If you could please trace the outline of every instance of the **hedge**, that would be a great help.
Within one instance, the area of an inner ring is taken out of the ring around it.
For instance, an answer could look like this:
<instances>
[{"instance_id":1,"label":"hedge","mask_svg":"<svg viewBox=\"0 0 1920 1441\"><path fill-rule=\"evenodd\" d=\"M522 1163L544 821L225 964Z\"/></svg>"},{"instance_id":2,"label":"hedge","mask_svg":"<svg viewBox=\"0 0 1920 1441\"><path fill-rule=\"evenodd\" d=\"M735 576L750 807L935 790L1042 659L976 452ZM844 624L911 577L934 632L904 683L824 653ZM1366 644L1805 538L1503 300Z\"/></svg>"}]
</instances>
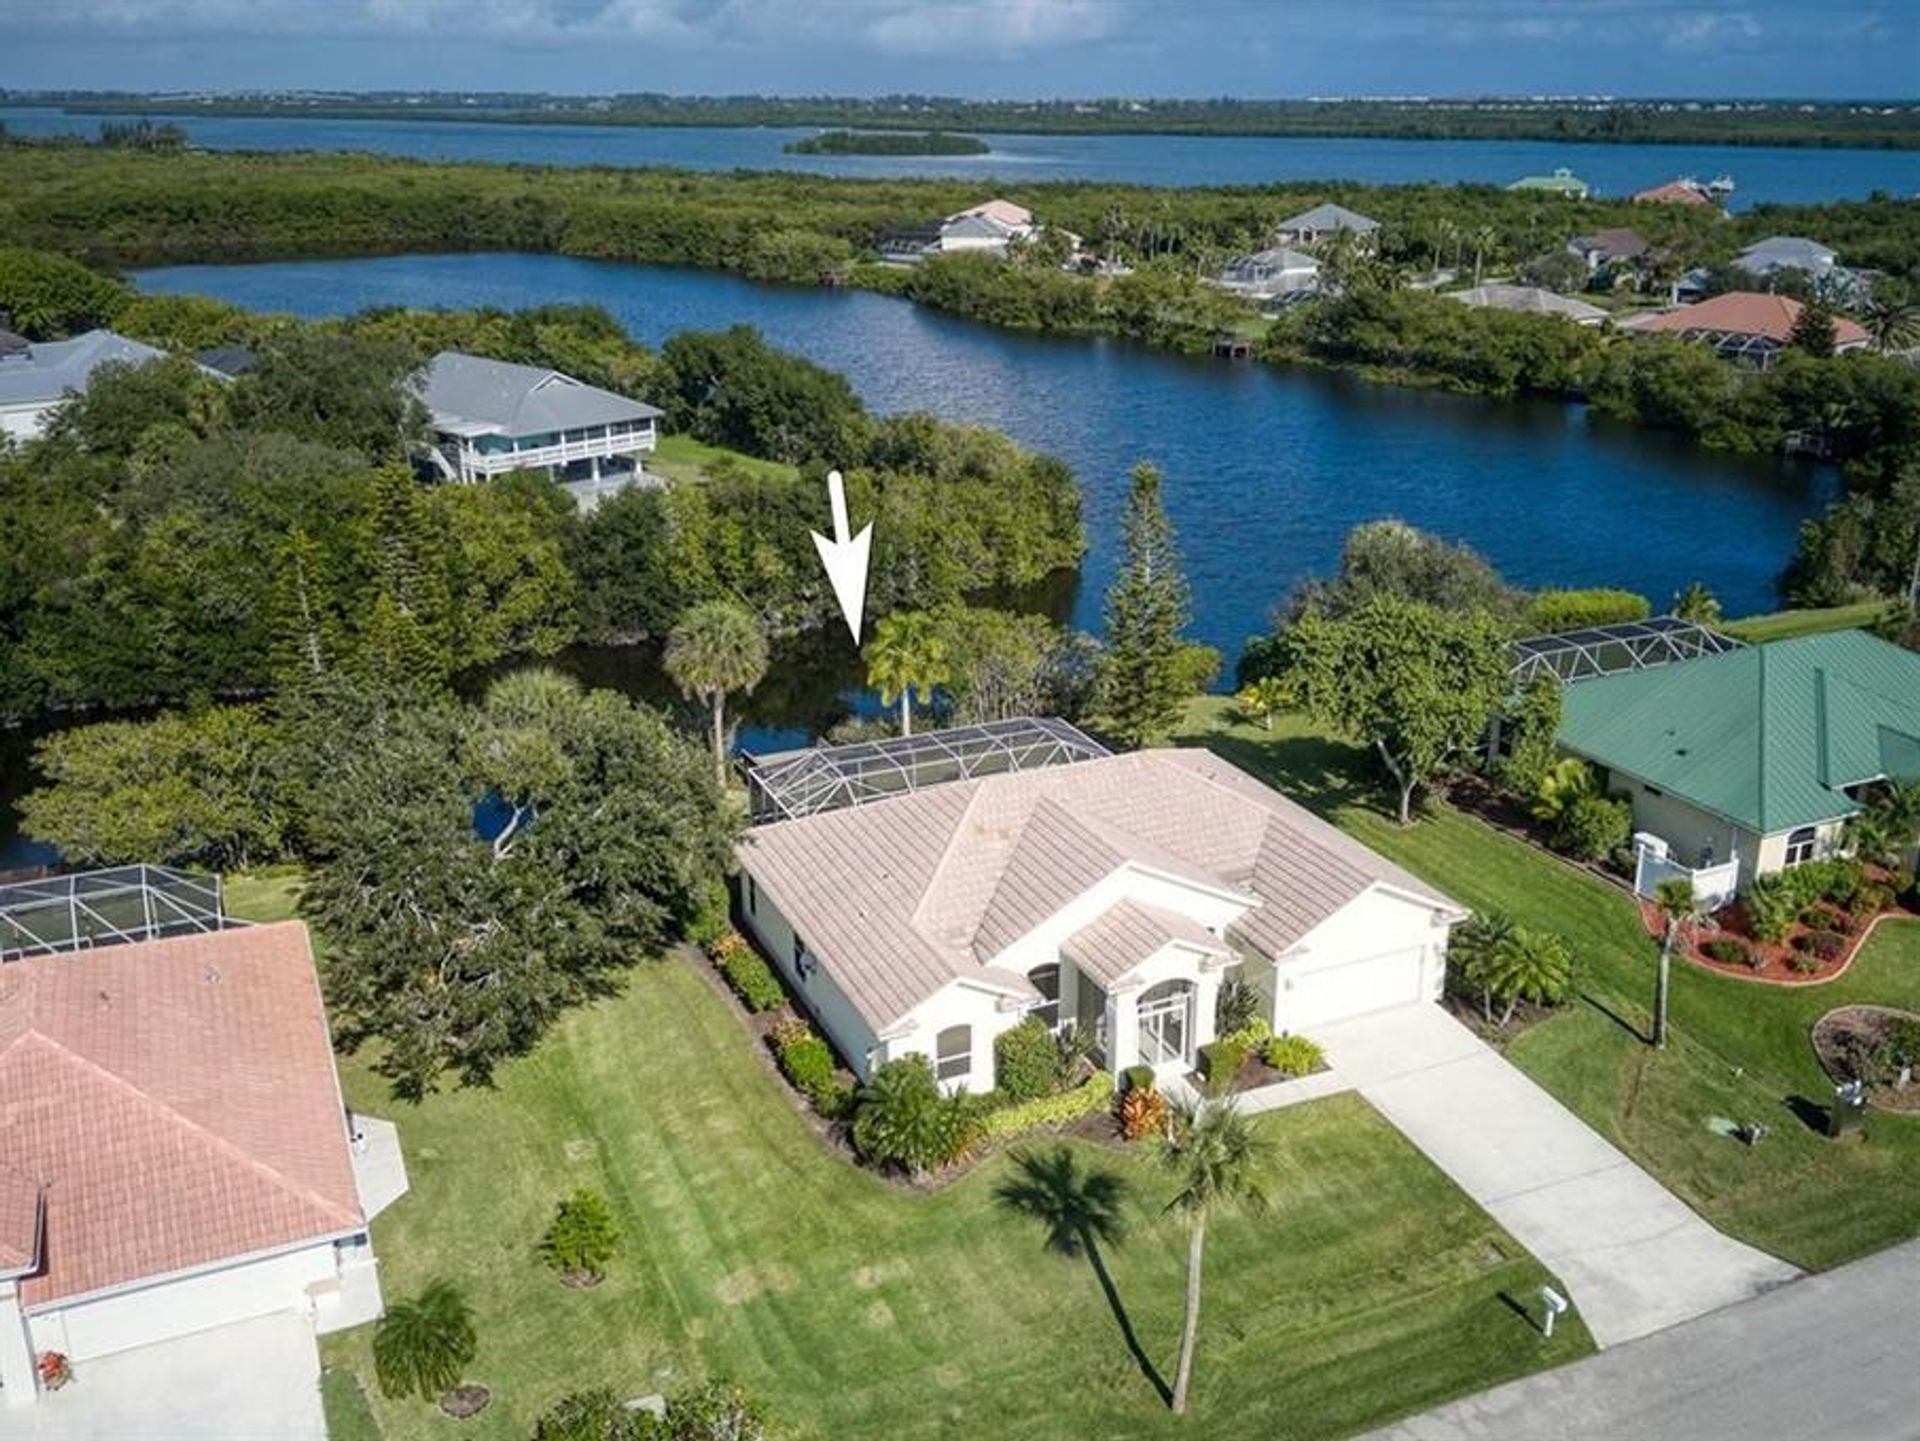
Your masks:
<instances>
[{"instance_id":1,"label":"hedge","mask_svg":"<svg viewBox=\"0 0 1920 1441\"><path fill-rule=\"evenodd\" d=\"M995 1073L999 1088L1011 1102L1022 1103L1053 1094L1060 1071L1059 1049L1045 1023L1030 1017L994 1038Z\"/></svg>"},{"instance_id":2,"label":"hedge","mask_svg":"<svg viewBox=\"0 0 1920 1441\"><path fill-rule=\"evenodd\" d=\"M785 992L765 960L737 933L730 932L714 944L712 954L715 965L749 1010L759 1012L776 1008L785 1002Z\"/></svg>"},{"instance_id":3,"label":"hedge","mask_svg":"<svg viewBox=\"0 0 1920 1441\"><path fill-rule=\"evenodd\" d=\"M1528 607L1527 622L1532 629L1544 632L1557 632L1615 623L1644 620L1651 614L1651 603L1644 597L1629 591L1607 588L1586 589L1545 589L1535 594Z\"/></svg>"},{"instance_id":4,"label":"hedge","mask_svg":"<svg viewBox=\"0 0 1920 1441\"><path fill-rule=\"evenodd\" d=\"M1103 1109L1110 1103L1114 1090L1114 1080L1108 1072L1101 1070L1073 1089L1001 1108L986 1115L981 1124L982 1135L989 1139L1000 1139L1043 1127L1063 1125Z\"/></svg>"}]
</instances>

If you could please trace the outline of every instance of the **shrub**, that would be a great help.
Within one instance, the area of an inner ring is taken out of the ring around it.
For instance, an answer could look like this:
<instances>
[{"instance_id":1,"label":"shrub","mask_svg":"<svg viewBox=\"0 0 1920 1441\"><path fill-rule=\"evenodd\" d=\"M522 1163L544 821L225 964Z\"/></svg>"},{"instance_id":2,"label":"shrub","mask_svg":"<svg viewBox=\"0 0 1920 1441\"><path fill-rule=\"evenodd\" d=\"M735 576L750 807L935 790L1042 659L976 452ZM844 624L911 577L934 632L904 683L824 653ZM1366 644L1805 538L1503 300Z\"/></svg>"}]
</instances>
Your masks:
<instances>
[{"instance_id":1,"label":"shrub","mask_svg":"<svg viewBox=\"0 0 1920 1441\"><path fill-rule=\"evenodd\" d=\"M1858 862L1847 858L1823 863L1827 869L1820 889L1824 899L1843 909L1852 907L1867 879L1864 867Z\"/></svg>"},{"instance_id":2,"label":"shrub","mask_svg":"<svg viewBox=\"0 0 1920 1441\"><path fill-rule=\"evenodd\" d=\"M1789 887L1780 874L1756 877L1745 899L1745 911L1754 936L1763 942L1778 943L1785 938L1797 909Z\"/></svg>"},{"instance_id":3,"label":"shrub","mask_svg":"<svg viewBox=\"0 0 1920 1441\"><path fill-rule=\"evenodd\" d=\"M532 1441L641 1441L644 1423L648 1437L652 1435L653 1418L627 1408L614 1391L602 1389L565 1395L536 1420Z\"/></svg>"},{"instance_id":4,"label":"shrub","mask_svg":"<svg viewBox=\"0 0 1920 1441\"><path fill-rule=\"evenodd\" d=\"M1222 983L1216 1002L1215 1033L1223 1036L1235 1034L1258 1018L1262 999L1257 989L1240 977L1231 976Z\"/></svg>"},{"instance_id":5,"label":"shrub","mask_svg":"<svg viewBox=\"0 0 1920 1441\"><path fill-rule=\"evenodd\" d=\"M723 882L715 880L704 889L695 912L686 927L686 939L711 953L730 931L730 901L728 889Z\"/></svg>"},{"instance_id":6,"label":"shrub","mask_svg":"<svg viewBox=\"0 0 1920 1441\"><path fill-rule=\"evenodd\" d=\"M980 1124L981 1134L987 1138L1002 1138L1045 1126L1063 1125L1103 1109L1111 1102L1114 1092L1113 1078L1105 1071L1097 1071L1082 1083L1068 1090L1042 1096L989 1113Z\"/></svg>"},{"instance_id":7,"label":"shrub","mask_svg":"<svg viewBox=\"0 0 1920 1441\"><path fill-rule=\"evenodd\" d=\"M1263 1047L1263 1058L1270 1067L1295 1077L1303 1077L1321 1069L1325 1063L1323 1049L1318 1043L1303 1035L1289 1033L1272 1036Z\"/></svg>"},{"instance_id":8,"label":"shrub","mask_svg":"<svg viewBox=\"0 0 1920 1441\"><path fill-rule=\"evenodd\" d=\"M1786 963L1791 970L1798 974L1811 974L1820 969L1821 959L1807 950L1794 949L1786 958Z\"/></svg>"},{"instance_id":9,"label":"shrub","mask_svg":"<svg viewBox=\"0 0 1920 1441\"><path fill-rule=\"evenodd\" d=\"M1247 1049L1237 1041L1230 1038L1218 1039L1199 1048L1199 1060L1201 1072L1207 1080L1210 1092L1218 1094L1225 1090L1247 1059Z\"/></svg>"},{"instance_id":10,"label":"shrub","mask_svg":"<svg viewBox=\"0 0 1920 1441\"><path fill-rule=\"evenodd\" d=\"M1589 589L1547 589L1536 593L1528 607L1527 622L1532 630L1551 632L1580 629L1591 626L1646 619L1651 613L1651 604L1645 597L1620 589L1593 588Z\"/></svg>"},{"instance_id":11,"label":"shrub","mask_svg":"<svg viewBox=\"0 0 1920 1441\"><path fill-rule=\"evenodd\" d=\"M458 1288L444 1279L431 1281L417 1298L392 1302L378 1325L372 1342L376 1379L382 1393L390 1398L414 1396L426 1401L458 1384L463 1368L471 1363L478 1348L472 1308Z\"/></svg>"},{"instance_id":12,"label":"shrub","mask_svg":"<svg viewBox=\"0 0 1920 1441\"><path fill-rule=\"evenodd\" d=\"M1877 882L1868 882L1863 884L1854 897L1855 911L1863 918L1871 918L1890 908L1894 901L1894 893L1891 888Z\"/></svg>"},{"instance_id":13,"label":"shrub","mask_svg":"<svg viewBox=\"0 0 1920 1441\"><path fill-rule=\"evenodd\" d=\"M1824 929L1811 931L1806 938L1809 943L1807 949L1815 957L1822 961L1836 961L1844 952L1847 944L1845 936L1833 930Z\"/></svg>"},{"instance_id":14,"label":"shrub","mask_svg":"<svg viewBox=\"0 0 1920 1441\"><path fill-rule=\"evenodd\" d=\"M581 1188L561 1202L541 1245L542 1255L549 1265L562 1272L581 1273L597 1279L616 1252L620 1235L605 1198L591 1190Z\"/></svg>"},{"instance_id":15,"label":"shrub","mask_svg":"<svg viewBox=\"0 0 1920 1441\"><path fill-rule=\"evenodd\" d=\"M941 1167L960 1157L972 1143L978 1131L975 1107L964 1095L942 1096L931 1064L923 1055L911 1054L884 1064L856 1095L852 1132L854 1143L861 1155L872 1161L898 1165L915 1174Z\"/></svg>"},{"instance_id":16,"label":"shrub","mask_svg":"<svg viewBox=\"0 0 1920 1441\"><path fill-rule=\"evenodd\" d=\"M1060 1054L1052 1034L1038 1018L1028 1018L994 1038L995 1071L997 1088L1012 1103L1026 1102L1051 1094L1058 1087Z\"/></svg>"},{"instance_id":17,"label":"shrub","mask_svg":"<svg viewBox=\"0 0 1920 1441\"><path fill-rule=\"evenodd\" d=\"M1262 1017L1257 1016L1230 1033L1221 1033L1223 1038L1231 1041L1238 1045L1249 1055L1258 1053L1273 1033L1271 1025Z\"/></svg>"},{"instance_id":18,"label":"shrub","mask_svg":"<svg viewBox=\"0 0 1920 1441\"><path fill-rule=\"evenodd\" d=\"M1148 1136L1160 1136L1167 1132L1168 1106L1164 1095L1150 1086L1130 1088L1121 1095L1118 1114L1123 1139L1135 1142Z\"/></svg>"},{"instance_id":19,"label":"shrub","mask_svg":"<svg viewBox=\"0 0 1920 1441\"><path fill-rule=\"evenodd\" d=\"M1123 1085L1126 1090L1155 1090L1154 1072L1151 1066L1140 1064L1126 1068L1122 1074Z\"/></svg>"},{"instance_id":20,"label":"shrub","mask_svg":"<svg viewBox=\"0 0 1920 1441\"><path fill-rule=\"evenodd\" d=\"M1701 950L1707 957L1723 964L1734 965L1753 965L1754 953L1746 943L1737 937L1723 936L1710 939L1702 943Z\"/></svg>"},{"instance_id":21,"label":"shrub","mask_svg":"<svg viewBox=\"0 0 1920 1441\"><path fill-rule=\"evenodd\" d=\"M1797 919L1802 925L1815 929L1825 929L1832 919L1832 913L1822 906L1808 906L1798 912Z\"/></svg>"},{"instance_id":22,"label":"shrub","mask_svg":"<svg viewBox=\"0 0 1920 1441\"><path fill-rule=\"evenodd\" d=\"M785 991L765 961L738 932L729 931L716 942L711 950L712 958L723 976L749 1010L757 1013L776 1008L785 1002Z\"/></svg>"},{"instance_id":23,"label":"shrub","mask_svg":"<svg viewBox=\"0 0 1920 1441\"><path fill-rule=\"evenodd\" d=\"M1561 816L1555 830L1556 843L1577 858L1591 862L1601 861L1627 843L1631 830L1631 809L1627 802L1592 794L1576 797Z\"/></svg>"},{"instance_id":24,"label":"shrub","mask_svg":"<svg viewBox=\"0 0 1920 1441\"><path fill-rule=\"evenodd\" d=\"M785 1018L769 1029L768 1038L774 1050L777 1063L791 1084L804 1095L819 1113L832 1120L842 1114L850 1088L838 1079L833 1053L828 1043L797 1018Z\"/></svg>"}]
</instances>

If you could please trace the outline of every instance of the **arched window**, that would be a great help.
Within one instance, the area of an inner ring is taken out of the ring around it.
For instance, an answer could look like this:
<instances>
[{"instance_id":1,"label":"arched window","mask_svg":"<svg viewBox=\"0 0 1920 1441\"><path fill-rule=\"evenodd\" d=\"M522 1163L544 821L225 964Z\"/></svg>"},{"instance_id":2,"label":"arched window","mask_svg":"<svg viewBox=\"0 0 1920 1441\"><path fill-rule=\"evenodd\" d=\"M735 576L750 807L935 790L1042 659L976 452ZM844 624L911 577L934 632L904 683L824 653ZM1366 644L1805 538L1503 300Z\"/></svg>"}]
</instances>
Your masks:
<instances>
[{"instance_id":1,"label":"arched window","mask_svg":"<svg viewBox=\"0 0 1920 1441\"><path fill-rule=\"evenodd\" d=\"M1815 827L1807 826L1796 829L1789 835L1786 847L1785 864L1790 867L1799 865L1814 859L1817 845L1817 833Z\"/></svg>"},{"instance_id":2,"label":"arched window","mask_svg":"<svg viewBox=\"0 0 1920 1441\"><path fill-rule=\"evenodd\" d=\"M1176 979L1160 983L1143 992L1137 1006L1141 1059L1149 1065L1191 1062L1193 983Z\"/></svg>"},{"instance_id":3,"label":"arched window","mask_svg":"<svg viewBox=\"0 0 1920 1441\"><path fill-rule=\"evenodd\" d=\"M971 1026L960 1025L940 1030L936 1042L936 1077L941 1080L966 1079L972 1072L971 1048Z\"/></svg>"},{"instance_id":4,"label":"arched window","mask_svg":"<svg viewBox=\"0 0 1920 1441\"><path fill-rule=\"evenodd\" d=\"M1056 964L1044 964L1033 969L1029 974L1030 981L1043 998L1041 1002L1029 1008L1028 1015L1042 1021L1051 1031L1058 1028L1060 1017L1059 1013L1060 967Z\"/></svg>"}]
</instances>

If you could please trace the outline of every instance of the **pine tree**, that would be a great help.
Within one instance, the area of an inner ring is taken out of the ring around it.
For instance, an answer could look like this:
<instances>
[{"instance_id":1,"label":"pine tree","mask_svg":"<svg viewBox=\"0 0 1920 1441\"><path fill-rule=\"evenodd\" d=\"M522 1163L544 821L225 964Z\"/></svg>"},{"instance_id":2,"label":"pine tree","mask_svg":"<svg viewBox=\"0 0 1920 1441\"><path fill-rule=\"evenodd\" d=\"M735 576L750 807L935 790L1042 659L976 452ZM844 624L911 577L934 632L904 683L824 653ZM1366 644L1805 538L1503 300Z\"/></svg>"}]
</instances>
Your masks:
<instances>
[{"instance_id":1,"label":"pine tree","mask_svg":"<svg viewBox=\"0 0 1920 1441\"><path fill-rule=\"evenodd\" d=\"M290 533L281 547L271 598L271 670L277 688L284 692L302 690L327 673L339 658L340 644L333 580L323 551L307 532L297 528Z\"/></svg>"},{"instance_id":2,"label":"pine tree","mask_svg":"<svg viewBox=\"0 0 1920 1441\"><path fill-rule=\"evenodd\" d=\"M1190 616L1190 590L1181 569L1174 531L1162 504L1160 470L1145 461L1134 468L1124 522L1124 557L1121 572L1106 596L1102 712L1114 737L1137 747L1164 734L1179 720L1186 690L1181 664L1182 630Z\"/></svg>"},{"instance_id":3,"label":"pine tree","mask_svg":"<svg viewBox=\"0 0 1920 1441\"><path fill-rule=\"evenodd\" d=\"M391 466L381 469L374 484L371 549L378 592L405 621L415 637L406 646L414 658L428 665L431 675L444 676L454 668L450 632L452 603L434 532L433 515L419 483L403 466Z\"/></svg>"}]
</instances>

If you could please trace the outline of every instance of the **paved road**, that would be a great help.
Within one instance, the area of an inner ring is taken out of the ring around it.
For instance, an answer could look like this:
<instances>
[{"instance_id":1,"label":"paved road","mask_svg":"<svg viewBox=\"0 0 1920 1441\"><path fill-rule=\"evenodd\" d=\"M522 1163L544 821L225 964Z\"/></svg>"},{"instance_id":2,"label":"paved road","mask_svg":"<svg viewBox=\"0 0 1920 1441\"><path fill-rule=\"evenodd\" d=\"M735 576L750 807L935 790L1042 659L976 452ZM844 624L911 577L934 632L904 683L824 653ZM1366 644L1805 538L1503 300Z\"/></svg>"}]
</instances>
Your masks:
<instances>
[{"instance_id":1,"label":"paved road","mask_svg":"<svg viewBox=\"0 0 1920 1441\"><path fill-rule=\"evenodd\" d=\"M1606 1140L1437 1006L1421 1004L1344 1022L1318 1032L1331 1066L1563 1281L1599 1346L1615 1346L1763 1293L1798 1276L1795 1268L1719 1233Z\"/></svg>"},{"instance_id":2,"label":"paved road","mask_svg":"<svg viewBox=\"0 0 1920 1441\"><path fill-rule=\"evenodd\" d=\"M1911 1441L1920 1436L1920 1242L1905 1245L1585 1360L1484 1393L1375 1433L1369 1441L1772 1441L1843 1437L1848 1441Z\"/></svg>"}]
</instances>

